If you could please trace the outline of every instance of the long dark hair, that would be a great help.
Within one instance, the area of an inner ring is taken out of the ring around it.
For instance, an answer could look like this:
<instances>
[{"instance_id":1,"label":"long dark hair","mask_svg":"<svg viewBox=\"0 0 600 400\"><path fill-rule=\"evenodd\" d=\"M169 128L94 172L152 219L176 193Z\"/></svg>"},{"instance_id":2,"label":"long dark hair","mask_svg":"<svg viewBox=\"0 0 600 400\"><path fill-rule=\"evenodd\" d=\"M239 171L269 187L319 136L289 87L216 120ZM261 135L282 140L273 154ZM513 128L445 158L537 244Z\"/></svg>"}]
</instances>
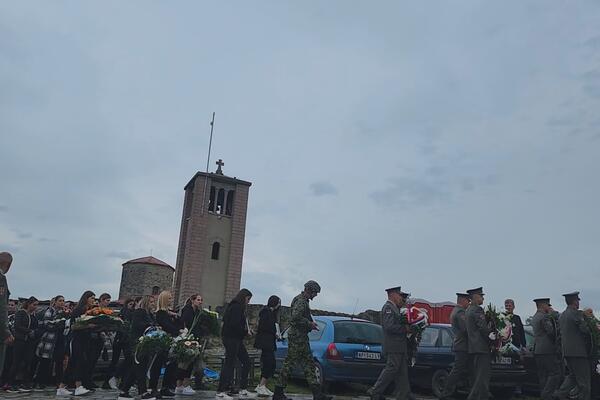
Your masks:
<instances>
[{"instance_id":1,"label":"long dark hair","mask_svg":"<svg viewBox=\"0 0 600 400\"><path fill-rule=\"evenodd\" d=\"M95 294L94 292L88 290L83 293L77 305L73 311L76 314L84 314L87 310L87 303L89 298L96 295Z\"/></svg>"},{"instance_id":2,"label":"long dark hair","mask_svg":"<svg viewBox=\"0 0 600 400\"><path fill-rule=\"evenodd\" d=\"M246 303L246 298L248 297L252 297L252 293L247 289L243 288L238 293L232 300L231 303L235 302L240 303L243 312L244 311L245 312L247 304Z\"/></svg>"},{"instance_id":3,"label":"long dark hair","mask_svg":"<svg viewBox=\"0 0 600 400\"><path fill-rule=\"evenodd\" d=\"M282 308L278 307L281 303L281 299L277 296L273 295L269 297L266 307L267 307L271 310L274 315L276 320L280 319L279 318L279 314L281 309Z\"/></svg>"}]
</instances>

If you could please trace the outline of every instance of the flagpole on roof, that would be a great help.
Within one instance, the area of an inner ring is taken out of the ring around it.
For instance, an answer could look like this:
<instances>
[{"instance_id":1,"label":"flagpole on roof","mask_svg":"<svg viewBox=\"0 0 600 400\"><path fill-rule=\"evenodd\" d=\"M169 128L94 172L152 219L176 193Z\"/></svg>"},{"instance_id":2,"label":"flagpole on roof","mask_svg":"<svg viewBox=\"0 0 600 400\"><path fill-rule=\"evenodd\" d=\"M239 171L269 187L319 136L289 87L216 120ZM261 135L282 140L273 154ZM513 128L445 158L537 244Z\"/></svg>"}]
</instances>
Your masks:
<instances>
[{"instance_id":1,"label":"flagpole on roof","mask_svg":"<svg viewBox=\"0 0 600 400\"><path fill-rule=\"evenodd\" d=\"M207 176L205 178L204 183L202 200L201 209L201 216L204 212L204 211L206 200L206 192L208 177L210 161L211 150L212 146L212 142L214 126L215 116L215 112L213 112L212 117L212 119L210 123L210 135L208 152L206 168L206 172Z\"/></svg>"}]
</instances>

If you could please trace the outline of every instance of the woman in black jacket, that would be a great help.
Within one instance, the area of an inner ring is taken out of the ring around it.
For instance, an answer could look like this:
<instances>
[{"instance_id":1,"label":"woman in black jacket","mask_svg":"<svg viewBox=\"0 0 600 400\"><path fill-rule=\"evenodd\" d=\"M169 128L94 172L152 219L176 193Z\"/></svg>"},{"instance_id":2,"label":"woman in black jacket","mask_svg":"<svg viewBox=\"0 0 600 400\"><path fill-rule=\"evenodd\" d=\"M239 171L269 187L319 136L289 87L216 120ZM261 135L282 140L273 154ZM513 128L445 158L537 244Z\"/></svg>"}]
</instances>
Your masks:
<instances>
[{"instance_id":1,"label":"woman in black jacket","mask_svg":"<svg viewBox=\"0 0 600 400\"><path fill-rule=\"evenodd\" d=\"M15 313L14 332L13 359L11 374L11 387L8 392L31 392L31 374L30 367L32 363L35 347L35 331L37 327L37 321L34 314L39 302L35 297L31 297L24 302L22 308Z\"/></svg>"},{"instance_id":2,"label":"woman in black jacket","mask_svg":"<svg viewBox=\"0 0 600 400\"><path fill-rule=\"evenodd\" d=\"M181 319L185 328L194 336L194 338L202 344L204 336L209 336L208 319L202 308L203 300L202 296L199 294L194 294L187 300L185 305L181 311ZM185 378L189 378L194 370L195 385L194 390L203 390L207 389L203 386L202 382L204 374L204 366L202 358L201 356L198 360L190 365L183 375ZM190 392L189 389L184 388L183 390Z\"/></svg>"},{"instance_id":3,"label":"woman in black jacket","mask_svg":"<svg viewBox=\"0 0 600 400\"><path fill-rule=\"evenodd\" d=\"M267 381L273 376L275 369L275 355L277 335L277 326L281 301L278 296L273 295L269 298L266 306L260 311L256 337L254 347L261 350L261 380L259 384L256 388L256 391L259 396L272 396L273 394L266 386Z\"/></svg>"},{"instance_id":4,"label":"woman in black jacket","mask_svg":"<svg viewBox=\"0 0 600 400\"><path fill-rule=\"evenodd\" d=\"M65 374L71 379L75 381L75 396L83 396L91 391L92 383L92 371L90 367L91 364L88 355L88 351L90 343L91 333L90 329L94 327L90 324L84 329L75 329L74 326L76 319L86 314L86 312L93 308L96 302L95 295L92 291L85 291L82 295L76 307L71 314L70 323L71 338L70 343L71 352L68 366Z\"/></svg>"},{"instance_id":5,"label":"woman in black jacket","mask_svg":"<svg viewBox=\"0 0 600 400\"><path fill-rule=\"evenodd\" d=\"M217 399L226 400L233 399L225 392L231 390L231 387L236 360L239 360L241 364L241 380L239 393L231 392L233 394L239 394L239 398L247 398L251 396L247 389L248 380L248 376L250 369L250 360L247 351L243 342L244 337L249 334L249 328L246 313L246 309L253 294L247 289L242 289L228 305L224 313L222 331L222 341L225 348L225 358L223 370L222 370L216 395Z\"/></svg>"},{"instance_id":6,"label":"woman in black jacket","mask_svg":"<svg viewBox=\"0 0 600 400\"><path fill-rule=\"evenodd\" d=\"M161 370L164 365L165 372L160 393L161 397L173 397L175 394L175 386L178 375L177 362L169 362L168 357L168 353L162 353L157 356L150 373L150 388L156 391ZM180 335L181 326L178 315L170 309L172 302L172 295L170 291L163 291L158 295L156 318L157 325L161 327L161 329L174 338Z\"/></svg>"},{"instance_id":7,"label":"woman in black jacket","mask_svg":"<svg viewBox=\"0 0 600 400\"><path fill-rule=\"evenodd\" d=\"M123 344L129 347L123 351L126 357L124 363L126 371L121 384L121 392L118 397L118 400L130 400L134 398L128 393L131 387L137 380L138 392L143 400L156 400L157 396L157 392L148 393L147 390L146 376L151 359L150 356L136 358L134 355L135 347L138 340L148 328L156 325L153 315L156 301L153 296L143 296L136 305L136 309L130 314L131 318L131 322L130 339Z\"/></svg>"}]
</instances>

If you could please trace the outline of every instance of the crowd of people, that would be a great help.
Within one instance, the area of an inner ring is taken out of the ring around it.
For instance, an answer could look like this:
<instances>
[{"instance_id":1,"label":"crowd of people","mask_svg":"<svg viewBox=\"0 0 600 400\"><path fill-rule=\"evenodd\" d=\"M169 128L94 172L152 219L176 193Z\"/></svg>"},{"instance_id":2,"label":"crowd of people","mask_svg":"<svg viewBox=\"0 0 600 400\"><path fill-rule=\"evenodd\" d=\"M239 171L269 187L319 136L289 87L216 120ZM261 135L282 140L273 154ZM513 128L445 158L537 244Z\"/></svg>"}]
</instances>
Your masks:
<instances>
[{"instance_id":1,"label":"crowd of people","mask_svg":"<svg viewBox=\"0 0 600 400\"><path fill-rule=\"evenodd\" d=\"M192 294L178 313L173 310L173 299L170 291L162 291L158 296L146 295L124 301L117 315L128 326L125 331L102 331L92 324L81 326L75 323L80 317L93 314L94 309L107 309L113 300L107 292L97 297L92 291L85 291L77 303L66 301L64 296L58 295L52 298L48 307L40 307L38 299L30 297L18 304L9 298L6 275L12 263L12 256L8 253L0 253L0 373L2 390L14 393L24 393L56 387L56 396L84 396L99 389L94 378L98 378L97 363L101 357L109 362L107 349L112 348L112 353L107 370L102 372L102 389L119 390L118 400L132 399L131 388L137 386L138 395L144 400L173 397L177 395L192 395L203 388L204 365L201 357L185 368L169 357L168 351L161 350L154 354L136 354L136 341L152 329L158 329L173 338L178 337L184 330L200 341L209 336L211 322L203 310L203 297L199 294ZM235 397L273 396L265 384L274 375L276 340L279 334L278 317L281 301L278 296L271 296L259 315L257 332L251 332L247 317L247 306L252 296L249 290L243 289L228 303L222 318L221 336L225 351L224 366L220 374L217 398L226 400ZM254 335L254 347L261 350L261 380L254 392L247 391L250 360L243 340L250 335ZM234 370L238 360L241 365L241 382L233 388Z\"/></svg>"},{"instance_id":2,"label":"crowd of people","mask_svg":"<svg viewBox=\"0 0 600 400\"><path fill-rule=\"evenodd\" d=\"M210 321L204 317L201 294L192 295L178 313L173 310L173 298L168 290L156 296L147 295L125 301L118 315L128 326L128 330L112 332L98 329L92 324L77 324L81 317L109 307L112 297L105 292L98 297L91 291L85 291L77 303L67 302L62 295L54 296L47 308L40 309L38 300L32 296L18 305L10 299L5 275L13 262L9 253L0 253L0 369L3 389L12 392L24 392L56 386L56 396L82 396L98 389L94 381L97 363L108 347L112 348L112 357L103 378L102 388L119 390L118 400L132 400L131 388L135 385L142 400L149 400L194 394L204 386L202 380L204 369L201 355L192 363L183 365L172 358L166 349L138 355L135 344L152 328L175 339L188 330L197 340L209 336ZM253 294L243 288L225 307L220 331L225 354L216 395L217 400L273 396L272 400L289 400L284 392L293 367L301 369L312 391L314 400L330 400L315 377L315 366L308 338L309 332L319 329L312 317L309 304L321 291L320 284L311 280L304 285L304 289L291 303L287 341L288 353L276 380L274 393L267 388L267 382L274 376L276 341L279 335L280 298L273 294L259 314L257 332L252 331L248 321L247 308ZM533 351L539 375L540 395L543 400L565 399L574 394L581 400L591 399L591 375L597 367L600 342L597 321L579 309L579 292L565 294L566 309L560 314L553 309L548 298L535 299L537 310L530 322L535 340ZM500 333L496 319L483 309L484 293L481 287L457 294L457 304L450 317L454 333L453 346L455 361L443 388L442 399L448 399L454 394L459 383L470 380L468 400L488 400L492 361ZM388 298L381 311L383 334L382 350L386 364L375 384L368 392L371 400L384 400L384 393L393 382L397 400L414 400L408 377L409 359L407 344L414 328L403 313L409 296L398 287L386 289ZM506 299L504 317L511 326L511 347L525 352L526 340L522 319L514 313L514 300ZM261 380L253 393L247 389L251 363L245 343L250 336L254 337L253 346L261 351ZM233 385L235 367L240 362L239 380Z\"/></svg>"}]
</instances>

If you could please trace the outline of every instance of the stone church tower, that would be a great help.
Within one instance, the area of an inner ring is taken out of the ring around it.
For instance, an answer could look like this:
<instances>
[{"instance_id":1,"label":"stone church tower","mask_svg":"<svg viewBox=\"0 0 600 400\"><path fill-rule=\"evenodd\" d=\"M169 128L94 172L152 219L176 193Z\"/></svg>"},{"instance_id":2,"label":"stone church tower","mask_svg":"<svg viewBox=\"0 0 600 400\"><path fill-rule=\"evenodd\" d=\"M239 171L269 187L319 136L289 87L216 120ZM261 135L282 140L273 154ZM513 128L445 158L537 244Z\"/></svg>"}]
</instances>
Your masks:
<instances>
[{"instance_id":1,"label":"stone church tower","mask_svg":"<svg viewBox=\"0 0 600 400\"><path fill-rule=\"evenodd\" d=\"M214 309L232 299L240 289L241 275L249 189L252 183L232 177L225 176L222 171L223 161L218 159L216 173L197 172L185 187L185 193L173 291L175 305L182 305L193 294L198 293L203 296L205 306Z\"/></svg>"}]
</instances>

